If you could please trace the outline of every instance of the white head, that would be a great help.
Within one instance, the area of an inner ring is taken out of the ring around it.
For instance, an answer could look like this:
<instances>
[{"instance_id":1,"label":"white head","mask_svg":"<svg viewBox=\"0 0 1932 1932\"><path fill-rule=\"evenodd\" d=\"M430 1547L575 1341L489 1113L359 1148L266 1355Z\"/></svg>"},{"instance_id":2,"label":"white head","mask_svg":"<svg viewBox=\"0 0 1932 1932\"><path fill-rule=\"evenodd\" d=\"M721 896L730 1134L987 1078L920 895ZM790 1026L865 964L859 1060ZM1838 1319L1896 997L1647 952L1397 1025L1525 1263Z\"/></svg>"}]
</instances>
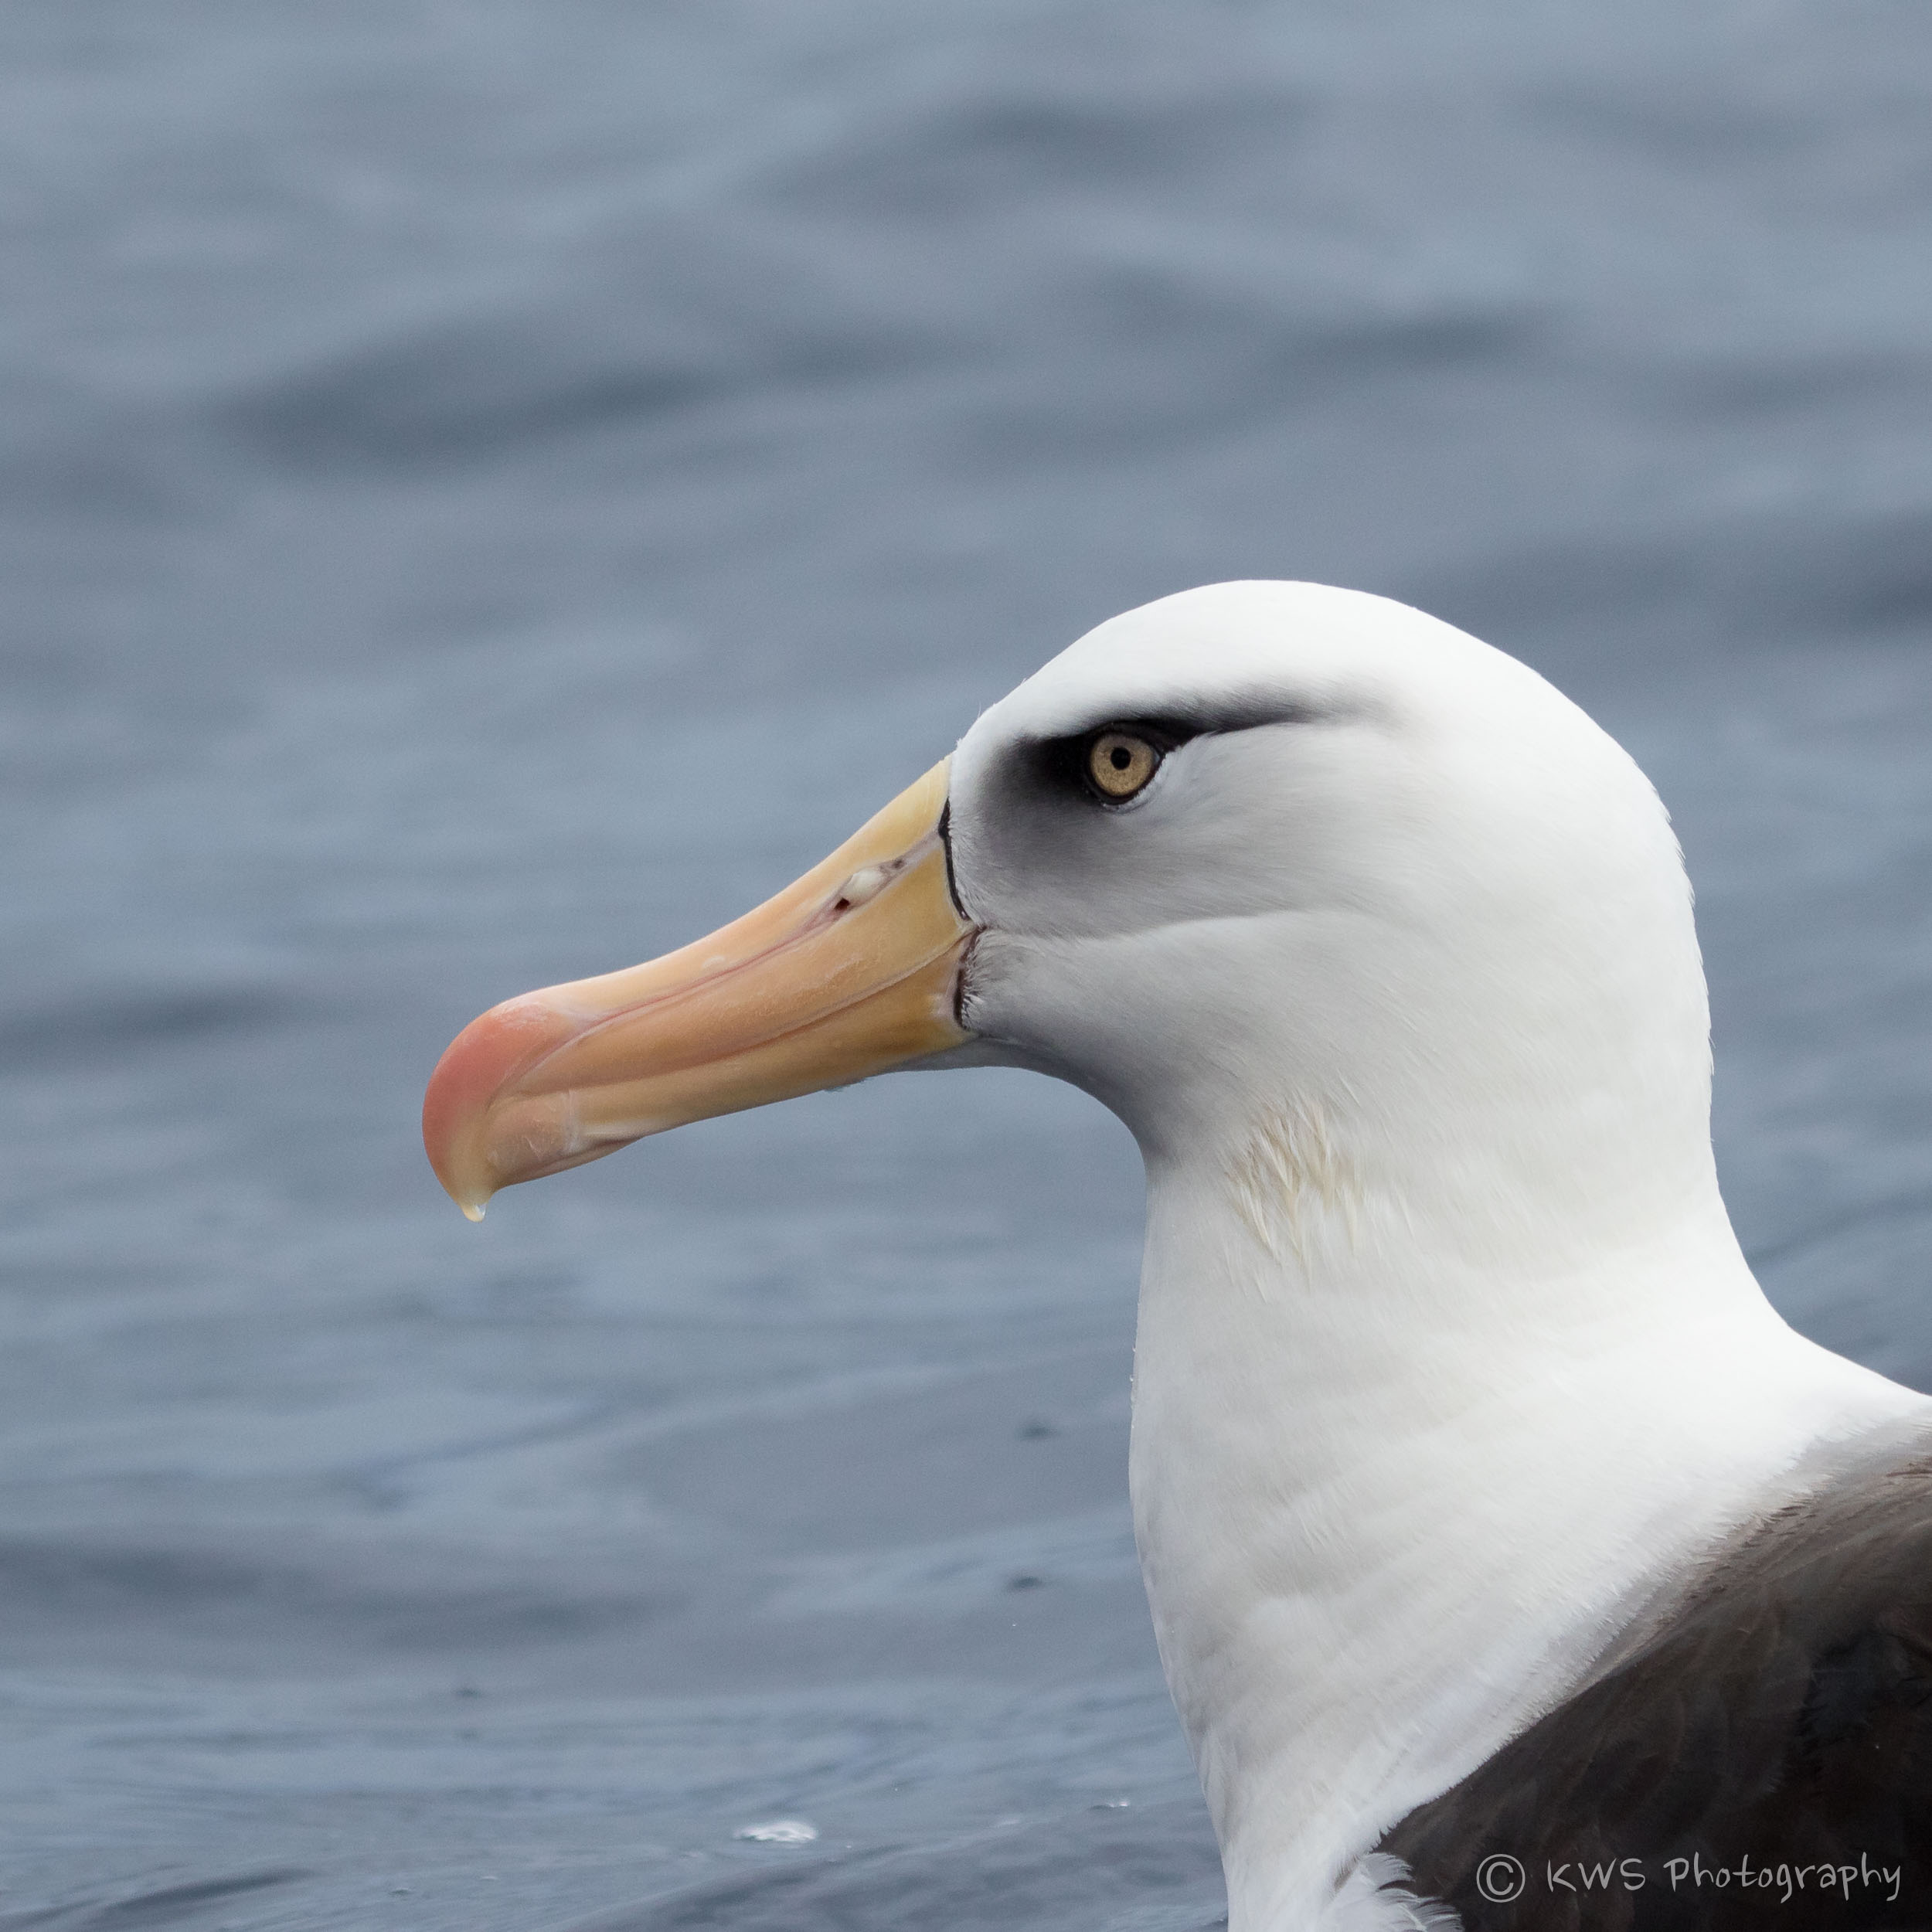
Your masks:
<instances>
[{"instance_id":1,"label":"white head","mask_svg":"<svg viewBox=\"0 0 1932 1932\"><path fill-rule=\"evenodd\" d=\"M964 967L961 1019L988 1047L1087 1088L1128 1122L1154 1168L1203 1163L1355 1211L1377 1205L1447 1243L1478 1242L1547 1264L1548 1246L1596 1241L1607 1223L1645 1230L1709 1198L1709 1024L1687 883L1663 808L1634 763L1580 709L1520 663L1437 621L1386 600L1318 586L1256 581L1196 589L1127 613L1090 632L979 719L953 759L951 832L959 901L981 931ZM1087 780L1084 760L1097 733L1115 728L1148 738L1164 755L1145 788L1115 804Z\"/></svg>"}]
</instances>

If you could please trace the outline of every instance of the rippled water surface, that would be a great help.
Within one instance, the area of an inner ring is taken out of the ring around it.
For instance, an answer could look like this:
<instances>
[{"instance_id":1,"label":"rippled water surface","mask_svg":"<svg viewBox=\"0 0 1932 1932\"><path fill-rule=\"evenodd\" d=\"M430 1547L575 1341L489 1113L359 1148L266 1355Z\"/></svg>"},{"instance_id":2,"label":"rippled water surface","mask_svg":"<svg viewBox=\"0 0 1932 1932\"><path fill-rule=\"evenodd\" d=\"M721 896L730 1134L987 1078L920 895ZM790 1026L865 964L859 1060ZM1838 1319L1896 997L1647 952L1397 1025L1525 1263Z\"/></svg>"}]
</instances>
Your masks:
<instances>
[{"instance_id":1,"label":"rippled water surface","mask_svg":"<svg viewBox=\"0 0 1932 1932\"><path fill-rule=\"evenodd\" d=\"M947 748L980 707L1092 622L1155 594L1230 575L1311 576L1410 597L1524 655L1591 706L1646 762L1675 814L1696 881L1716 1009L1720 1157L1739 1224L1779 1304L1808 1331L1907 1379L1932 1379L1932 13L1900 0L1587 7L1383 0L1280 5L996 0L305 2L301 7L15 0L1 14L0 628L5 655L0 1109L0 1928L810 1928L1193 1932L1223 1910L1210 1835L1160 1682L1131 1552L1123 1476L1140 1180L1124 1131L1071 1091L1002 1073L903 1079L702 1127L505 1199L475 1230L437 1191L416 1141L420 1084L447 1036L495 998L680 943L786 881ZM819 1834L794 1845L733 1835L784 1818Z\"/></svg>"}]
</instances>

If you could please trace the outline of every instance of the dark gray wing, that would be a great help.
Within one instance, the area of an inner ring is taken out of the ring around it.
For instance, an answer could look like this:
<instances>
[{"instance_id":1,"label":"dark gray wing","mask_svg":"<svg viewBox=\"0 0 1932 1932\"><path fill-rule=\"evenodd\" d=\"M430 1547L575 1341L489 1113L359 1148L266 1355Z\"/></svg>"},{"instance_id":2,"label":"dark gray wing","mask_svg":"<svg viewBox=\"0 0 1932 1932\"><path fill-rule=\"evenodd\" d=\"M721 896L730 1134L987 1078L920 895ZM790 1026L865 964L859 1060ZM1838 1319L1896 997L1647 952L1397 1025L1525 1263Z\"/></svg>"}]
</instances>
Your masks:
<instances>
[{"instance_id":1,"label":"dark gray wing","mask_svg":"<svg viewBox=\"0 0 1932 1932\"><path fill-rule=\"evenodd\" d=\"M1409 1864L1414 1890L1454 1906L1469 1932L1932 1932L1932 1458L1853 1473L1767 1519L1719 1558L1667 1621L1623 1659L1447 1792L1405 1817L1377 1847Z\"/></svg>"}]
</instances>

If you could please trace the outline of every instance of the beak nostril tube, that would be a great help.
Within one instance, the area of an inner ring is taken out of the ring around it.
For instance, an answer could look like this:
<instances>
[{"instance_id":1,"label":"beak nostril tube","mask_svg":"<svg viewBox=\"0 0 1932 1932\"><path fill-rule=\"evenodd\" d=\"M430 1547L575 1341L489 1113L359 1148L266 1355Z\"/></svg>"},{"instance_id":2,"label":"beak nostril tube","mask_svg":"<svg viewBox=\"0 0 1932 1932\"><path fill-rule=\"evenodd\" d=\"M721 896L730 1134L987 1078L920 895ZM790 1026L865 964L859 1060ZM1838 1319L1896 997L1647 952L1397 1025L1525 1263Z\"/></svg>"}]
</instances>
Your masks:
<instances>
[{"instance_id":1,"label":"beak nostril tube","mask_svg":"<svg viewBox=\"0 0 1932 1932\"><path fill-rule=\"evenodd\" d=\"M834 909L842 913L863 905L872 900L903 867L898 865L866 866L855 872L847 880Z\"/></svg>"}]
</instances>

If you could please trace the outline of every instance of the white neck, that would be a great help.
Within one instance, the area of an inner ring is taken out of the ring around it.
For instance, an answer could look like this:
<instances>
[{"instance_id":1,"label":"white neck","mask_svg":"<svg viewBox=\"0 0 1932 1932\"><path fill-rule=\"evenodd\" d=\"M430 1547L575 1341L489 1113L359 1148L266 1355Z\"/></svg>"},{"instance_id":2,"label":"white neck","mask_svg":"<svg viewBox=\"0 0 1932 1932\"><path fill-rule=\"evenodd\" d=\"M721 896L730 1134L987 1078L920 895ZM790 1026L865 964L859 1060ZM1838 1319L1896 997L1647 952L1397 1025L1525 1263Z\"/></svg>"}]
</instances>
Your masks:
<instances>
[{"instance_id":1,"label":"white neck","mask_svg":"<svg viewBox=\"0 0 1932 1932\"><path fill-rule=\"evenodd\" d=\"M1231 1932L1275 1932L1315 1924L1349 1865L1411 1808L1446 1789L1570 1689L1644 1604L1646 1583L1760 1512L1807 1448L1925 1407L1923 1400L1812 1346L1781 1322L1748 1274L1710 1175L1664 1223L1580 1264L1560 1250L1526 1250L1520 1266L1444 1249L1425 1219L1353 1188L1345 1160L1308 1117L1277 1124L1278 1161L1149 1155L1149 1219L1137 1349L1131 1479L1138 1539L1165 1668L1201 1774L1228 1869ZM1287 1235L1257 1222L1253 1195L1272 1185Z\"/></svg>"}]
</instances>

